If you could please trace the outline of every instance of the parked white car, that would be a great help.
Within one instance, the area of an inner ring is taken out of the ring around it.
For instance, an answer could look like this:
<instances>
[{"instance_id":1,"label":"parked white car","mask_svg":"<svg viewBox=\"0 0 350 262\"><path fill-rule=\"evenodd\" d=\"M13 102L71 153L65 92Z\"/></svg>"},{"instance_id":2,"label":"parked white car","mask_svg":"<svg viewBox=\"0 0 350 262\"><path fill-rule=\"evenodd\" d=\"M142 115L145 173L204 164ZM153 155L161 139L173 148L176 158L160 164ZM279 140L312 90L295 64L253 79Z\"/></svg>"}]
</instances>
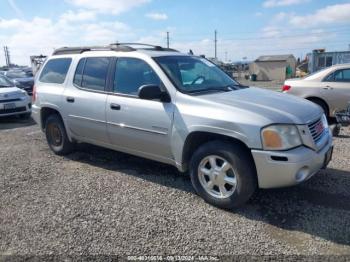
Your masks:
<instances>
[{"instance_id":1,"label":"parked white car","mask_svg":"<svg viewBox=\"0 0 350 262\"><path fill-rule=\"evenodd\" d=\"M335 113L346 109L350 99L350 64L344 64L340 65L335 65L317 72L301 79L292 79L285 81L282 91L285 93L292 94L309 100L321 106L328 118L332 120L335 116Z\"/></svg>"},{"instance_id":2,"label":"parked white car","mask_svg":"<svg viewBox=\"0 0 350 262\"><path fill-rule=\"evenodd\" d=\"M22 118L26 119L30 118L31 114L31 99L25 91L15 87L13 83L4 76L0 75L0 117L18 115Z\"/></svg>"}]
</instances>

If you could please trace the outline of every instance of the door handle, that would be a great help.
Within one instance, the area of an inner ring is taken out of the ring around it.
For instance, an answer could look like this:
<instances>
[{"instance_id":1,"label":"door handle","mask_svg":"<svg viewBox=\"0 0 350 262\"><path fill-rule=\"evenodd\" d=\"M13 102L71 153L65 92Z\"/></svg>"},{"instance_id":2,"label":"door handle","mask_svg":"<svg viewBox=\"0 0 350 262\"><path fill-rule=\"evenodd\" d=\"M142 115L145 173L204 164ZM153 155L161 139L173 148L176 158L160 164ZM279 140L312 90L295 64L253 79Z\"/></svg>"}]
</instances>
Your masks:
<instances>
[{"instance_id":1,"label":"door handle","mask_svg":"<svg viewBox=\"0 0 350 262\"><path fill-rule=\"evenodd\" d=\"M110 108L113 110L120 110L121 108L122 107L118 104L116 104L112 103L111 105L110 103Z\"/></svg>"},{"instance_id":2,"label":"door handle","mask_svg":"<svg viewBox=\"0 0 350 262\"><path fill-rule=\"evenodd\" d=\"M75 101L74 97L66 97L66 101L70 103L74 103Z\"/></svg>"},{"instance_id":3,"label":"door handle","mask_svg":"<svg viewBox=\"0 0 350 262\"><path fill-rule=\"evenodd\" d=\"M333 87L329 86L327 86L322 89L326 90L333 90Z\"/></svg>"}]
</instances>

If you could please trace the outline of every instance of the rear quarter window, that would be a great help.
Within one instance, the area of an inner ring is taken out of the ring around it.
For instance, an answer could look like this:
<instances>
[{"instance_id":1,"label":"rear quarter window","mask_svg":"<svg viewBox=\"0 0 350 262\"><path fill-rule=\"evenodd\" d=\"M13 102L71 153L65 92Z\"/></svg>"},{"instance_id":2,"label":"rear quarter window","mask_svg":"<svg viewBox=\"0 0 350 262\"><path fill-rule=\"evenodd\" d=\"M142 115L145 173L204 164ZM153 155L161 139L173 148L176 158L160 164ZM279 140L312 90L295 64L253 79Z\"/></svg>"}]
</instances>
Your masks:
<instances>
[{"instance_id":1,"label":"rear quarter window","mask_svg":"<svg viewBox=\"0 0 350 262\"><path fill-rule=\"evenodd\" d=\"M47 83L62 84L64 83L66 76L72 60L71 58L58 58L56 59L52 59L47 62L44 67L39 78L39 81L42 82Z\"/></svg>"}]
</instances>

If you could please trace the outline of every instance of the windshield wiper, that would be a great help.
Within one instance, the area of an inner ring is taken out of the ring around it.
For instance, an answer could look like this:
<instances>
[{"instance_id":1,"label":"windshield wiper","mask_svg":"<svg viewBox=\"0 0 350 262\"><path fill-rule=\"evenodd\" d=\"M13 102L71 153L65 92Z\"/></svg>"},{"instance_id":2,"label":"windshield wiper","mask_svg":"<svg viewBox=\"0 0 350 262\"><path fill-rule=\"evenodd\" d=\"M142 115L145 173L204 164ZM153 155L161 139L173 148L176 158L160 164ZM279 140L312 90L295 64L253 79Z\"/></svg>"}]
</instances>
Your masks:
<instances>
[{"instance_id":1,"label":"windshield wiper","mask_svg":"<svg viewBox=\"0 0 350 262\"><path fill-rule=\"evenodd\" d=\"M200 89L194 90L189 91L189 93L196 93L207 92L216 91L229 92L235 90L230 86L226 86L224 87L212 87L204 89Z\"/></svg>"},{"instance_id":2,"label":"windshield wiper","mask_svg":"<svg viewBox=\"0 0 350 262\"><path fill-rule=\"evenodd\" d=\"M4 85L0 85L0 87L12 87L10 86Z\"/></svg>"}]
</instances>

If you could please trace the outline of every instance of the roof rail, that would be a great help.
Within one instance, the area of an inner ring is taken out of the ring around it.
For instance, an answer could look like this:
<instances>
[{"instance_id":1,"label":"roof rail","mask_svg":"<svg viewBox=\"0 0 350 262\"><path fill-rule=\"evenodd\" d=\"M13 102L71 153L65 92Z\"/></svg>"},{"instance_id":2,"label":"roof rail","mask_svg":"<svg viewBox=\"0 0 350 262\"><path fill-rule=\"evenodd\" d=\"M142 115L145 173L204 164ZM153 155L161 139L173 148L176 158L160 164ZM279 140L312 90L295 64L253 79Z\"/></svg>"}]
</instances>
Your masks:
<instances>
[{"instance_id":1,"label":"roof rail","mask_svg":"<svg viewBox=\"0 0 350 262\"><path fill-rule=\"evenodd\" d=\"M53 55L75 54L80 54L89 51L112 51L110 50L117 51L122 51L126 52L135 51L136 49L126 46L120 46L116 47L108 46L87 46L85 47L64 47L56 49L53 53Z\"/></svg>"},{"instance_id":2,"label":"roof rail","mask_svg":"<svg viewBox=\"0 0 350 262\"><path fill-rule=\"evenodd\" d=\"M168 48L164 48L160 46L147 44L137 43L113 43L107 46L97 46L75 47L64 47L56 49L53 53L53 55L75 54L80 54L89 51L114 51L129 52L134 51L140 49L146 50L165 51L171 51L178 52L177 50ZM143 46L146 48L135 48L131 46Z\"/></svg>"}]
</instances>

